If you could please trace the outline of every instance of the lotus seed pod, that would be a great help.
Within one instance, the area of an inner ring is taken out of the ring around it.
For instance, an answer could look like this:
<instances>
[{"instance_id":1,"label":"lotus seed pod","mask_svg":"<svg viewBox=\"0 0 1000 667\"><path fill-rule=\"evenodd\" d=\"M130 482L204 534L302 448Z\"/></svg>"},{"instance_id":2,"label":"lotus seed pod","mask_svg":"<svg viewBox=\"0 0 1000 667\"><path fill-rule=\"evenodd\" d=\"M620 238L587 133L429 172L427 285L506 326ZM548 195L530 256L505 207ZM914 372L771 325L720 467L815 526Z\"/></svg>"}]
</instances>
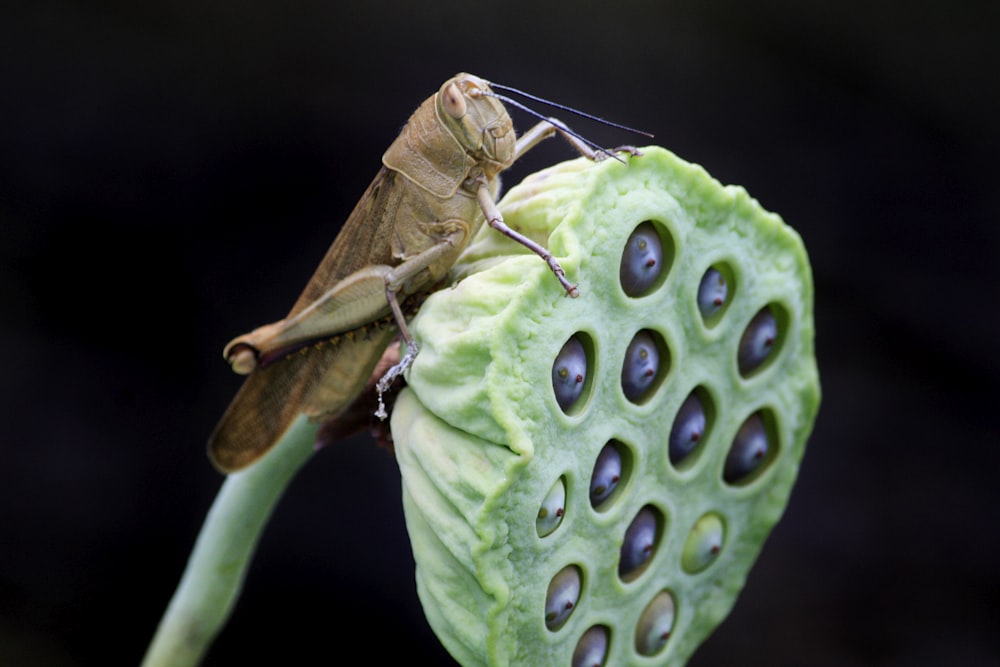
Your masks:
<instances>
[{"instance_id":1,"label":"lotus seed pod","mask_svg":"<svg viewBox=\"0 0 1000 667\"><path fill-rule=\"evenodd\" d=\"M608 631L606 627L598 625L590 628L583 634L574 651L571 663L572 667L602 667L607 654L608 640Z\"/></svg>"},{"instance_id":2,"label":"lotus seed pod","mask_svg":"<svg viewBox=\"0 0 1000 667\"><path fill-rule=\"evenodd\" d=\"M550 631L558 630L568 619L576 607L580 596L581 586L581 579L579 569L574 566L568 566L563 569L553 578L548 586L545 603L545 613L544 617L546 626Z\"/></svg>"},{"instance_id":3,"label":"lotus seed pod","mask_svg":"<svg viewBox=\"0 0 1000 667\"><path fill-rule=\"evenodd\" d=\"M819 384L813 348L813 287L804 248L797 234L738 187L723 187L700 168L651 146L641 156L597 162L576 159L532 175L510 191L498 205L508 224L549 249L579 288L579 298L569 299L547 265L486 225L476 234L451 276L455 285L430 295L410 325L420 349L395 404L391 425L402 481L402 501L416 565L417 590L430 625L452 656L463 666L590 665L599 643L588 634L595 626L606 630L602 665L682 665L729 612L764 541L785 507L819 405ZM629 400L622 374L637 332L650 333L660 360L652 383ZM647 222L660 241L664 254L659 275L638 291L621 276L643 256L629 242ZM757 438L738 435L750 415L760 415L767 451L761 464L731 483L724 479L727 458ZM765 308L773 315L777 341L751 372L740 372L737 360L744 335L766 333L765 326L749 324ZM726 302L707 322L699 305L699 290L708 266L728 279ZM704 541L691 537L704 516L715 516L724 529L720 548L704 569L691 566ZM539 528L539 511L553 502L556 479L565 483L564 517L551 533ZM595 508L591 489L607 491L619 464L602 454L610 443L619 455L621 471L616 487Z\"/></svg>"},{"instance_id":4,"label":"lotus seed pod","mask_svg":"<svg viewBox=\"0 0 1000 667\"><path fill-rule=\"evenodd\" d=\"M640 402L648 390L652 388L660 370L660 359L656 344L651 334L646 331L640 331L632 340L627 349L622 367L621 380L624 393L627 399L633 402Z\"/></svg>"},{"instance_id":5,"label":"lotus seed pod","mask_svg":"<svg viewBox=\"0 0 1000 667\"><path fill-rule=\"evenodd\" d=\"M660 591L642 612L637 625L635 644L637 653L644 656L652 656L660 652L667 643L673 629L675 614L674 598L668 591Z\"/></svg>"},{"instance_id":6,"label":"lotus seed pod","mask_svg":"<svg viewBox=\"0 0 1000 667\"><path fill-rule=\"evenodd\" d=\"M673 424L669 438L669 455L671 464L677 466L691 453L701 440L705 433L706 425L706 414L701 400L696 392L692 391L681 405Z\"/></svg>"},{"instance_id":7,"label":"lotus seed pod","mask_svg":"<svg viewBox=\"0 0 1000 667\"><path fill-rule=\"evenodd\" d=\"M703 318L707 320L721 311L726 302L728 294L728 284L723 274L712 266L705 273L699 285L697 300L699 309Z\"/></svg>"},{"instance_id":8,"label":"lotus seed pod","mask_svg":"<svg viewBox=\"0 0 1000 667\"><path fill-rule=\"evenodd\" d=\"M656 281L664 269L664 252L661 240L652 223L646 221L638 225L627 240L620 267L620 279L623 290L628 296L635 297L645 294Z\"/></svg>"},{"instance_id":9,"label":"lotus seed pod","mask_svg":"<svg viewBox=\"0 0 1000 667\"><path fill-rule=\"evenodd\" d=\"M592 507L599 508L614 492L622 478L623 472L623 463L621 453L616 443L610 442L603 447L596 461L591 478L590 489L590 499Z\"/></svg>"},{"instance_id":10,"label":"lotus seed pod","mask_svg":"<svg viewBox=\"0 0 1000 667\"><path fill-rule=\"evenodd\" d=\"M582 394L587 373L587 365L585 349L578 337L574 336L567 341L558 354L552 366L552 383L557 402L564 412L570 409Z\"/></svg>"},{"instance_id":11,"label":"lotus seed pod","mask_svg":"<svg viewBox=\"0 0 1000 667\"><path fill-rule=\"evenodd\" d=\"M544 537L552 533L560 524L563 518L565 509L565 499L566 493L564 480L560 478L552 487L546 496L538 512L536 523L537 532L540 537Z\"/></svg>"},{"instance_id":12,"label":"lotus seed pod","mask_svg":"<svg viewBox=\"0 0 1000 667\"><path fill-rule=\"evenodd\" d=\"M769 308L764 308L754 316L741 339L738 348L738 364L741 375L747 376L759 368L768 358L778 338L777 324L773 314Z\"/></svg>"},{"instance_id":13,"label":"lotus seed pod","mask_svg":"<svg viewBox=\"0 0 1000 667\"><path fill-rule=\"evenodd\" d=\"M621 578L626 581L634 580L643 572L648 561L652 558L657 545L658 533L658 522L655 510L647 506L641 509L626 531L621 549L618 571Z\"/></svg>"},{"instance_id":14,"label":"lotus seed pod","mask_svg":"<svg viewBox=\"0 0 1000 667\"><path fill-rule=\"evenodd\" d=\"M723 547L724 533L724 526L718 515L713 512L700 517L691 530L684 545L681 557L683 569L689 573L697 573L706 569L719 555Z\"/></svg>"}]
</instances>

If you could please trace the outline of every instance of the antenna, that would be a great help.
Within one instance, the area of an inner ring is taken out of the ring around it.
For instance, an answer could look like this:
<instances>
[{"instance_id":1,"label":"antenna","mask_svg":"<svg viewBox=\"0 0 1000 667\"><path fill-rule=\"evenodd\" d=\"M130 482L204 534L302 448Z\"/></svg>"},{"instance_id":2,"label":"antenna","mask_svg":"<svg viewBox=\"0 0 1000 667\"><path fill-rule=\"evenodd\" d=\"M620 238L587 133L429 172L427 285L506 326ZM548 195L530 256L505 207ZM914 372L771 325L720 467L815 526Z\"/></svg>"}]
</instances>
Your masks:
<instances>
[{"instance_id":1,"label":"antenna","mask_svg":"<svg viewBox=\"0 0 1000 667\"><path fill-rule=\"evenodd\" d=\"M625 161L607 149L584 137L566 126L560 122L557 126L551 119L519 102L506 96L491 92L484 95L493 97L509 104L545 122L557 127L561 131L567 133L595 150L626 164Z\"/></svg>"},{"instance_id":2,"label":"antenna","mask_svg":"<svg viewBox=\"0 0 1000 667\"><path fill-rule=\"evenodd\" d=\"M488 82L491 87L497 89L504 90L551 107L567 111L576 115L619 129L648 137L653 139L653 134L611 121L602 118L576 109L568 106L539 97L515 88L492 82ZM517 104L508 98L499 96L495 96L502 100L510 102L517 106L523 110L533 113L526 107Z\"/></svg>"}]
</instances>

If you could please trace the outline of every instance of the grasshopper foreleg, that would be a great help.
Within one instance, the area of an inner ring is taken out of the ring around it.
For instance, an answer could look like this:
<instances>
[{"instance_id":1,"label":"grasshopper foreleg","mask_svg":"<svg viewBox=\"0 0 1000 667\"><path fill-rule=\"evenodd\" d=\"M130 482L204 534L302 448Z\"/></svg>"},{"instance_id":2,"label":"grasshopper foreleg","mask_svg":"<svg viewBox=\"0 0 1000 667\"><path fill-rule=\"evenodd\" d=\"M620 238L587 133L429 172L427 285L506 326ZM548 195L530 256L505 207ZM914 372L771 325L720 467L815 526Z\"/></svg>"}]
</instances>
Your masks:
<instances>
[{"instance_id":1,"label":"grasshopper foreleg","mask_svg":"<svg viewBox=\"0 0 1000 667\"><path fill-rule=\"evenodd\" d=\"M566 277L564 270L549 250L534 241L510 228L505 222L486 184L482 183L477 191L477 198L484 213L487 222L491 227L528 248L544 260L565 290L570 296L576 298L579 294L577 285L570 282Z\"/></svg>"}]
</instances>

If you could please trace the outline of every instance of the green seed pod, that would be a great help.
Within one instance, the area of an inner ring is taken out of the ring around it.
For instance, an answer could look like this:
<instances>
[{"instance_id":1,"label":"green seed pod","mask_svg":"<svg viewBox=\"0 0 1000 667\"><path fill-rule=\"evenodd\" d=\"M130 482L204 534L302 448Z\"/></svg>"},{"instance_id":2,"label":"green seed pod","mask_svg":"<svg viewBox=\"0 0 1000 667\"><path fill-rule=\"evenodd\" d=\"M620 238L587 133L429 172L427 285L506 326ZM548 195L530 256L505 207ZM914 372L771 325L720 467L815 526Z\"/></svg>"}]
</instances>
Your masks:
<instances>
[{"instance_id":1,"label":"green seed pod","mask_svg":"<svg viewBox=\"0 0 1000 667\"><path fill-rule=\"evenodd\" d=\"M571 667L602 667L607 653L609 637L607 627L598 625L592 627L585 632L578 643L572 657Z\"/></svg>"},{"instance_id":2,"label":"green seed pod","mask_svg":"<svg viewBox=\"0 0 1000 667\"><path fill-rule=\"evenodd\" d=\"M804 248L797 234L738 187L723 187L702 170L655 146L625 162L574 160L527 177L499 205L507 224L550 249L579 289L579 298L568 299L546 264L485 226L473 239L454 272L455 286L430 295L410 326L420 350L395 405L391 425L403 486L403 504L416 566L417 590L432 629L461 665L593 665L601 652L604 665L682 665L731 609L764 540L784 509L818 408L819 384L813 349L813 287ZM724 469L744 421L760 413L768 447L762 463L731 484L724 479ZM637 332L651 332L659 358L653 381L632 400L622 376ZM663 247L660 273L631 296L622 265L644 267L643 254L629 245L640 228L648 246L650 227ZM738 362L746 333L756 342L767 327L750 323L765 308L773 316L777 342L745 373ZM698 294L708 266L728 279L723 307L706 320ZM724 527L719 549L704 568L693 529L707 515ZM555 479L565 482L564 518L551 533L539 528L539 508L548 507ZM591 486L615 477L616 463L601 456L609 442L619 445L622 473L613 492L595 506ZM671 449L689 449L686 458L672 464ZM594 627L604 628L604 643L588 635ZM694 389L702 406L685 405Z\"/></svg>"},{"instance_id":3,"label":"green seed pod","mask_svg":"<svg viewBox=\"0 0 1000 667\"><path fill-rule=\"evenodd\" d=\"M539 537L544 537L552 533L561 523L564 515L566 494L565 482L561 477L552 487L541 504L536 520L536 526Z\"/></svg>"},{"instance_id":4,"label":"green seed pod","mask_svg":"<svg viewBox=\"0 0 1000 667\"><path fill-rule=\"evenodd\" d=\"M668 591L660 591L643 611L637 624L635 644L637 653L644 656L652 656L660 652L666 644L672 632L675 616L675 609L673 596Z\"/></svg>"},{"instance_id":5,"label":"green seed pod","mask_svg":"<svg viewBox=\"0 0 1000 667\"><path fill-rule=\"evenodd\" d=\"M681 557L682 567L688 573L697 573L706 569L719 555L723 547L724 535L724 526L718 515L714 513L709 513L699 518L692 528L685 542Z\"/></svg>"},{"instance_id":6,"label":"green seed pod","mask_svg":"<svg viewBox=\"0 0 1000 667\"><path fill-rule=\"evenodd\" d=\"M575 566L570 565L560 570L550 582L546 594L544 618L546 627L551 631L556 631L565 623L576 608L581 593L581 579L579 569Z\"/></svg>"}]
</instances>

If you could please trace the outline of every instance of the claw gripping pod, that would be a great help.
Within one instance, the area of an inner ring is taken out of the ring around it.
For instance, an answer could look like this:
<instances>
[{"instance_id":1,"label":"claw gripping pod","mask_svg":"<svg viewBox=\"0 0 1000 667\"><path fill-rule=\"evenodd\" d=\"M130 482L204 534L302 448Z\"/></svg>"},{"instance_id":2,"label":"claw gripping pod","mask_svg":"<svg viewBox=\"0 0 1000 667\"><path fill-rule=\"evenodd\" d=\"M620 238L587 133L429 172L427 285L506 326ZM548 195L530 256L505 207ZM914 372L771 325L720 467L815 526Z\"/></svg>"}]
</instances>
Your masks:
<instances>
[{"instance_id":1,"label":"claw gripping pod","mask_svg":"<svg viewBox=\"0 0 1000 667\"><path fill-rule=\"evenodd\" d=\"M626 162L573 160L535 174L510 191L500 207L510 226L549 246L580 290L579 299L568 299L543 262L488 229L476 237L459 263L456 286L430 296L411 326L421 348L391 420L403 485L404 510L416 564L417 589L430 624L449 652L463 665L682 665L730 610L766 537L784 510L819 404L820 391L813 349L813 289L807 257L797 234L738 187L724 187L699 168L656 146Z\"/></svg>"}]
</instances>

